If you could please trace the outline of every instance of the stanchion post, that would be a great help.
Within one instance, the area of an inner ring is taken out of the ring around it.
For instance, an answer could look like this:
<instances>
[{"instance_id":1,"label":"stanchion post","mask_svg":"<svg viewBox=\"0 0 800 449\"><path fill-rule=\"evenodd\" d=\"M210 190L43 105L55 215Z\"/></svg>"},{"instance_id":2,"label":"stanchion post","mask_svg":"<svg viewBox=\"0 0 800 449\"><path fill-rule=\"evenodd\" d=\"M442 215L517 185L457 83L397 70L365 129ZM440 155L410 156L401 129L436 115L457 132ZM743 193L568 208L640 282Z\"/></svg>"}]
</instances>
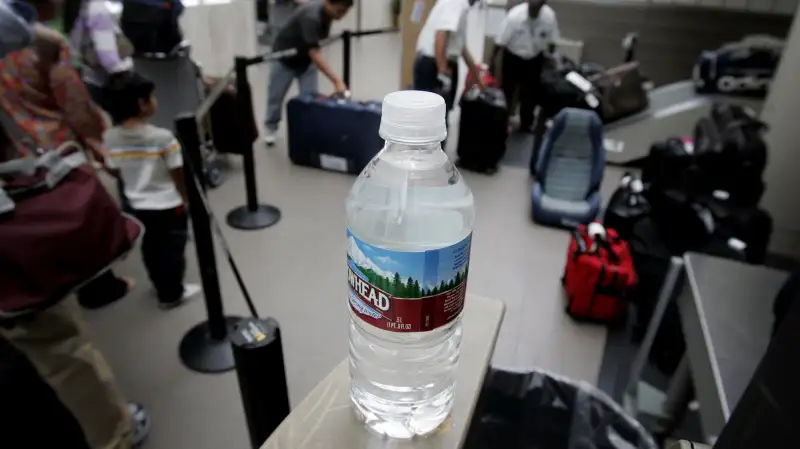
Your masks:
<instances>
[{"instance_id":1,"label":"stanchion post","mask_svg":"<svg viewBox=\"0 0 800 449\"><path fill-rule=\"evenodd\" d=\"M194 114L184 114L175 119L175 128L182 146L184 161L184 174L197 258L205 300L207 320L191 328L180 342L179 352L181 360L188 368L198 372L211 373L228 371L234 368L233 354L228 338L228 331L240 319L235 317L225 317L224 312L216 262L210 219L204 199L205 183L202 173L202 159L198 125Z\"/></svg>"},{"instance_id":2,"label":"stanchion post","mask_svg":"<svg viewBox=\"0 0 800 449\"><path fill-rule=\"evenodd\" d=\"M351 46L352 40L352 34L350 30L346 30L342 33L343 55L343 82L350 90L351 86L351 66L352 50Z\"/></svg>"},{"instance_id":3,"label":"stanchion post","mask_svg":"<svg viewBox=\"0 0 800 449\"><path fill-rule=\"evenodd\" d=\"M253 142L249 142L249 148L242 148L245 180L246 204L233 209L227 216L227 221L230 226L237 229L248 230L262 229L276 224L281 219L281 213L279 209L273 206L259 203L257 190ZM237 94L237 99L239 110L243 115L242 120L253 121L252 93L248 79L247 70L251 62L247 57L236 56L235 61L235 67Z\"/></svg>"},{"instance_id":4,"label":"stanchion post","mask_svg":"<svg viewBox=\"0 0 800 449\"><path fill-rule=\"evenodd\" d=\"M252 448L258 449L290 413L290 406L280 331L278 322L273 318L262 319L248 318L239 322L231 336L239 386Z\"/></svg>"},{"instance_id":5,"label":"stanchion post","mask_svg":"<svg viewBox=\"0 0 800 449\"><path fill-rule=\"evenodd\" d=\"M235 57L235 65L237 96L239 111L244 115L243 119L247 122L254 121L250 113L252 110L252 93L249 82L247 72L247 59L242 57ZM257 186L256 184L254 155L252 150L243 149L246 200L248 210L253 211L258 208Z\"/></svg>"}]
</instances>

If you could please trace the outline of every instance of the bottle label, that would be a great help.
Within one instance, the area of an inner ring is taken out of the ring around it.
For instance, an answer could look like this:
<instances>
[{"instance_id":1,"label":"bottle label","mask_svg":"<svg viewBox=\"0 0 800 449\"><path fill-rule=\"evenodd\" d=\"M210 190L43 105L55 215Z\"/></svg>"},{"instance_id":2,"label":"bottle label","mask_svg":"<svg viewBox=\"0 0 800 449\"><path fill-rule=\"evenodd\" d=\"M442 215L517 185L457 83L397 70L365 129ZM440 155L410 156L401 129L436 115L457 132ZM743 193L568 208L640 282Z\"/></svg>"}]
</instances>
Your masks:
<instances>
[{"instance_id":1,"label":"bottle label","mask_svg":"<svg viewBox=\"0 0 800 449\"><path fill-rule=\"evenodd\" d=\"M471 235L456 244L440 249L418 252L393 251L373 246L361 241L348 230L348 297L350 306L357 316L365 322L381 329L393 332L421 332L433 330L449 323L458 317L463 309L465 299L471 242Z\"/></svg>"}]
</instances>

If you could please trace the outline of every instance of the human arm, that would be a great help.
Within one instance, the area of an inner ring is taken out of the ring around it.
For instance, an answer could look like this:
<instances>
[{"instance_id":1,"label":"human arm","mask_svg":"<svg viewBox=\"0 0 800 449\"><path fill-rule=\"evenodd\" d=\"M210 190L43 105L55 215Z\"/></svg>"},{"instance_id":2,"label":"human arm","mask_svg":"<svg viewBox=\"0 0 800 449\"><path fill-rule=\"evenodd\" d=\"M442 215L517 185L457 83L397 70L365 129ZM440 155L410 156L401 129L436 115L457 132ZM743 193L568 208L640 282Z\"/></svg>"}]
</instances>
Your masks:
<instances>
[{"instance_id":1,"label":"human arm","mask_svg":"<svg viewBox=\"0 0 800 449\"><path fill-rule=\"evenodd\" d=\"M490 63L492 67L492 72L496 79L499 86L503 86L503 56L504 52L512 38L515 30L518 25L518 21L509 12L503 20L500 27L500 30L495 39L495 44Z\"/></svg>"},{"instance_id":2,"label":"human arm","mask_svg":"<svg viewBox=\"0 0 800 449\"><path fill-rule=\"evenodd\" d=\"M475 62L474 59L468 49L465 48L462 55L469 70L472 76L475 80L477 85L481 90L485 90L487 87L484 81L483 76L480 69Z\"/></svg>"},{"instance_id":3,"label":"human arm","mask_svg":"<svg viewBox=\"0 0 800 449\"><path fill-rule=\"evenodd\" d=\"M550 31L544 52L545 62L553 68L557 67L557 62L555 57L556 47L556 42L560 37L560 30L554 13L551 19L551 24Z\"/></svg>"},{"instance_id":4,"label":"human arm","mask_svg":"<svg viewBox=\"0 0 800 449\"><path fill-rule=\"evenodd\" d=\"M320 45L324 37L322 33L318 22L307 18L301 24L302 38L308 49L308 55L312 62L334 85L336 92L341 93L346 91L347 87L341 79L331 68L322 55Z\"/></svg>"},{"instance_id":5,"label":"human arm","mask_svg":"<svg viewBox=\"0 0 800 449\"><path fill-rule=\"evenodd\" d=\"M36 39L42 42L50 42L45 45L37 44L40 48L52 46L56 46L55 53L50 60L43 61L44 65L42 69L46 71L52 94L56 104L62 113L63 120L65 124L91 152L95 154L100 161L103 156L102 143L102 134L105 128L105 121L103 116L92 101L78 73L72 65L69 47L61 36L53 36L54 32L37 25L37 35ZM52 56L40 54L40 57L50 58Z\"/></svg>"},{"instance_id":6,"label":"human arm","mask_svg":"<svg viewBox=\"0 0 800 449\"><path fill-rule=\"evenodd\" d=\"M184 171L182 167L169 170L173 182L182 199L185 206L189 204L187 191L186 187Z\"/></svg>"},{"instance_id":7,"label":"human arm","mask_svg":"<svg viewBox=\"0 0 800 449\"><path fill-rule=\"evenodd\" d=\"M119 55L117 39L119 33L116 21L103 1L90 1L86 11L85 26L97 57L97 61L104 71L109 74L129 71L134 67L131 58L123 58Z\"/></svg>"},{"instance_id":8,"label":"human arm","mask_svg":"<svg viewBox=\"0 0 800 449\"><path fill-rule=\"evenodd\" d=\"M180 143L170 134L170 139L160 149L162 159L165 161L174 184L182 199L184 204L188 204L188 200L185 177L183 167L183 161Z\"/></svg>"},{"instance_id":9,"label":"human arm","mask_svg":"<svg viewBox=\"0 0 800 449\"><path fill-rule=\"evenodd\" d=\"M309 50L309 55L312 61L321 73L322 72L333 84L336 92L339 93L344 93L348 88L344 83L332 69L322 55L319 47L314 47Z\"/></svg>"},{"instance_id":10,"label":"human arm","mask_svg":"<svg viewBox=\"0 0 800 449\"><path fill-rule=\"evenodd\" d=\"M498 87L502 87L503 81L503 53L504 47L499 45L495 45L490 60L490 71L494 76L498 85Z\"/></svg>"}]
</instances>

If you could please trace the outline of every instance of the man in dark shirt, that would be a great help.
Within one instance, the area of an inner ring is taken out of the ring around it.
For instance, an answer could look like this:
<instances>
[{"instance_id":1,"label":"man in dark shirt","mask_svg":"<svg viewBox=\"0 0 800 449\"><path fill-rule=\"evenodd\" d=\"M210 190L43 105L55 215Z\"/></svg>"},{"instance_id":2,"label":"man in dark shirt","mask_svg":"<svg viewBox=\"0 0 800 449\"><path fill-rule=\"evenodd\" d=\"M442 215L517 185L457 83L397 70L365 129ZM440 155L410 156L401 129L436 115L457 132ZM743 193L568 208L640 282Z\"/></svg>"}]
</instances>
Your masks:
<instances>
[{"instance_id":1,"label":"man in dark shirt","mask_svg":"<svg viewBox=\"0 0 800 449\"><path fill-rule=\"evenodd\" d=\"M272 62L268 89L265 143L269 146L274 145L282 114L283 102L293 80L298 79L300 93L318 92L317 70L321 71L333 84L336 92L341 93L347 91L347 86L332 70L322 56L320 42L329 36L331 24L334 20L341 20L353 5L353 0L324 0L320 2L307 3L293 13L276 37L273 46L273 52L294 48L298 49L297 55Z\"/></svg>"}]
</instances>

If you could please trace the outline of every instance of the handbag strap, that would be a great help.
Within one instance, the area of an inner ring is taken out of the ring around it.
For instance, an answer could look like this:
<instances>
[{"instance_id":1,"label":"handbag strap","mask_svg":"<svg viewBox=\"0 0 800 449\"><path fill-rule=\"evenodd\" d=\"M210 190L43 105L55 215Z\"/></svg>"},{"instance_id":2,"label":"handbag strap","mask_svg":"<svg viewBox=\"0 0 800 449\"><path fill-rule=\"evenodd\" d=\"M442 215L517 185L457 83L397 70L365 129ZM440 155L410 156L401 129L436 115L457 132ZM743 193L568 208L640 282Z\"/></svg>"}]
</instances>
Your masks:
<instances>
[{"instance_id":1,"label":"handbag strap","mask_svg":"<svg viewBox=\"0 0 800 449\"><path fill-rule=\"evenodd\" d=\"M89 162L82 147L74 142L66 142L54 150L46 153L37 158L27 157L11 160L0 164L0 175L21 174L31 175L35 173L38 168L46 171L44 180L29 188L17 189L11 194L0 184L0 215L11 212L15 209L14 195L40 189L51 190L57 186L72 170ZM76 150L69 154L65 154L71 150Z\"/></svg>"}]
</instances>

